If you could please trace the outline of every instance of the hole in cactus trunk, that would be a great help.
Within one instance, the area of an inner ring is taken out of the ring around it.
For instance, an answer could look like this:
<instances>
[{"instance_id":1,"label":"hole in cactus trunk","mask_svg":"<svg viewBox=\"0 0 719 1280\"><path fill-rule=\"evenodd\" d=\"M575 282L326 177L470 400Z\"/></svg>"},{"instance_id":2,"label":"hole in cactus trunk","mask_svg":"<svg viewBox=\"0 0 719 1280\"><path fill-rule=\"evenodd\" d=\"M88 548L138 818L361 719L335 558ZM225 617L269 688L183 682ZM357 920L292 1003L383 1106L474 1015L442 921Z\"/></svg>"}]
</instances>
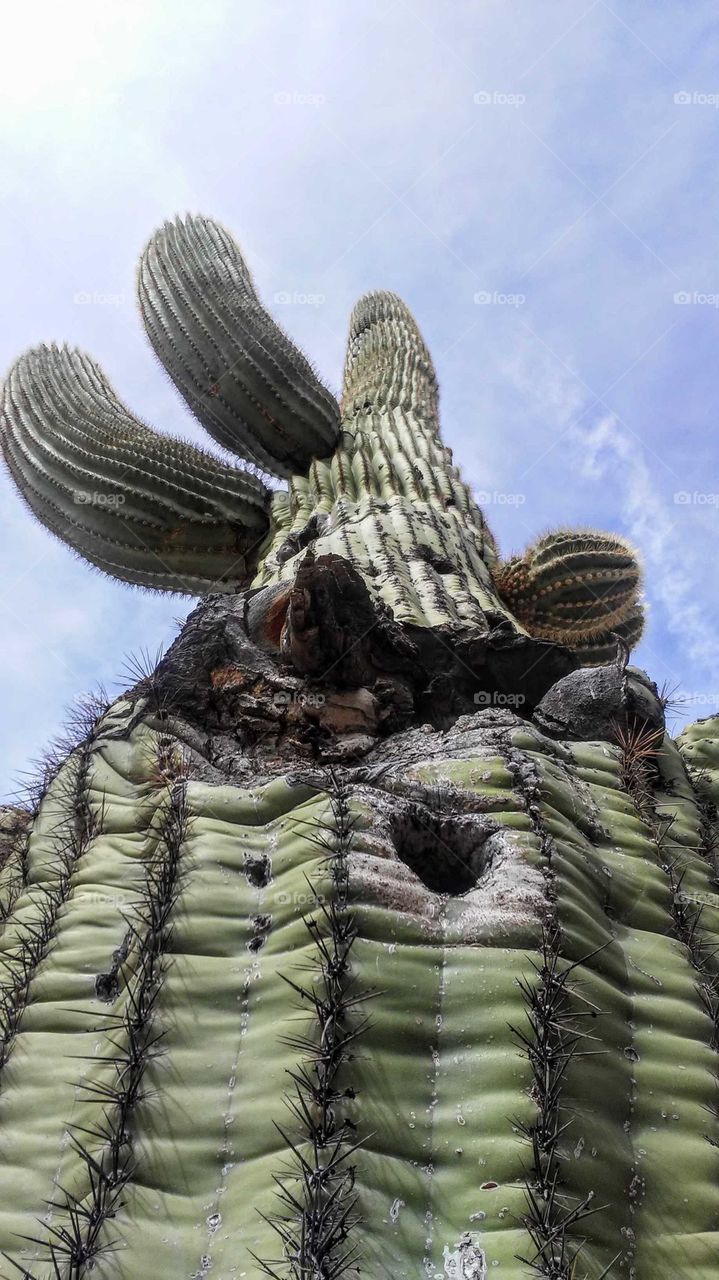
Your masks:
<instances>
[{"instance_id":1,"label":"hole in cactus trunk","mask_svg":"<svg viewBox=\"0 0 719 1280\"><path fill-rule=\"evenodd\" d=\"M263 914L252 917L253 936L248 943L248 949L253 952L258 952L264 945L266 941L266 937L271 928L272 922L270 914Z\"/></svg>"},{"instance_id":2,"label":"hole in cactus trunk","mask_svg":"<svg viewBox=\"0 0 719 1280\"><path fill-rule=\"evenodd\" d=\"M264 887L268 884L271 877L271 863L269 857L265 856L258 856L254 857L245 857L244 869L248 882L256 887Z\"/></svg>"},{"instance_id":3,"label":"hole in cactus trunk","mask_svg":"<svg viewBox=\"0 0 719 1280\"><path fill-rule=\"evenodd\" d=\"M395 824L392 835L397 855L419 878L425 886L435 893L460 897L475 887L480 876L489 866L491 855L486 847L490 832L471 818L437 814L423 808L404 813Z\"/></svg>"}]
</instances>

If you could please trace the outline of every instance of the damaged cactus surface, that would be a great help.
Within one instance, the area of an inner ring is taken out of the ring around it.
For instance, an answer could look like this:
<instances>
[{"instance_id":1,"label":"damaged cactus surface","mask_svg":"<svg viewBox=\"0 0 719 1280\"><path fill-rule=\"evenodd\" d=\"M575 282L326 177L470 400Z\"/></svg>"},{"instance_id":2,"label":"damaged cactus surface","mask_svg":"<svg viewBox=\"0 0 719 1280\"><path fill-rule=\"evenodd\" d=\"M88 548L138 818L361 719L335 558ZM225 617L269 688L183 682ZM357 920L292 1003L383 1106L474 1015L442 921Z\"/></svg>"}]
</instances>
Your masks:
<instances>
[{"instance_id":1,"label":"damaged cactus surface","mask_svg":"<svg viewBox=\"0 0 719 1280\"><path fill-rule=\"evenodd\" d=\"M656 686L627 660L641 629L640 574L634 551L616 535L558 530L505 562L439 434L435 369L412 316L393 294L369 294L353 312L341 403L265 311L232 237L205 217L169 223L151 239L138 272L142 313L154 350L213 439L289 483L272 490L255 473L155 433L126 410L91 359L53 346L20 357L4 386L3 445L9 471L34 514L95 565L137 584L204 595L167 654L112 705L89 703L39 778L32 804L0 811L0 1277L181 1280L337 1280L341 1277L443 1280L719 1279L719 1036L717 834L719 719L708 719L670 739ZM76 502L76 492L110 494L123 501Z\"/></svg>"}]
</instances>

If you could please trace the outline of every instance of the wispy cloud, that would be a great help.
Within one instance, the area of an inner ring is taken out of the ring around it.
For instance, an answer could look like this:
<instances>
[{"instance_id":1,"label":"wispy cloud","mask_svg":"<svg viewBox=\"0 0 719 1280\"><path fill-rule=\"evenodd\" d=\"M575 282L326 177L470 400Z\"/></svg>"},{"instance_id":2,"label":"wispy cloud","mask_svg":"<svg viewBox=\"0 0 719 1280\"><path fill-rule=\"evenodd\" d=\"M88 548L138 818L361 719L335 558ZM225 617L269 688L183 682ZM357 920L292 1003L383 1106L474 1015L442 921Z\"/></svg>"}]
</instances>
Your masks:
<instances>
[{"instance_id":1,"label":"wispy cloud","mask_svg":"<svg viewBox=\"0 0 719 1280\"><path fill-rule=\"evenodd\" d=\"M658 491L652 467L640 445L610 414L591 425L573 430L573 442L580 471L591 481L612 487L619 500L619 508L629 535L641 550L644 560L650 600L662 610L665 625L675 639L679 652L695 666L693 689L697 689L697 678L713 677L714 686L719 682L719 642L715 619L708 613L705 595L705 575L696 551L700 533L686 515L690 503L682 500L691 496L685 490L678 490L669 498ZM680 680L680 663L676 664L670 675Z\"/></svg>"}]
</instances>

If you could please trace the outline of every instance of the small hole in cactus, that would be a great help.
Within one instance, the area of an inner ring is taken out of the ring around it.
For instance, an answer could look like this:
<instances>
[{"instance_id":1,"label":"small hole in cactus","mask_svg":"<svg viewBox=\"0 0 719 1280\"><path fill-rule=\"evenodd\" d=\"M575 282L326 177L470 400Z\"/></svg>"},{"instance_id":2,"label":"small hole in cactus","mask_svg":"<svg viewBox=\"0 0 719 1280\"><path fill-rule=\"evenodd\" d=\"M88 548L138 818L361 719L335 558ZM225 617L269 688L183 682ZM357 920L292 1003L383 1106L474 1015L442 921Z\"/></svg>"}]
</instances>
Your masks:
<instances>
[{"instance_id":1,"label":"small hole in cactus","mask_svg":"<svg viewBox=\"0 0 719 1280\"><path fill-rule=\"evenodd\" d=\"M427 888L436 893L459 897L476 887L479 877L490 864L491 854L487 846L490 831L482 824L470 819L436 813L419 805L416 810L405 812L394 824L393 839L397 855L419 878Z\"/></svg>"},{"instance_id":2,"label":"small hole in cactus","mask_svg":"<svg viewBox=\"0 0 719 1280\"><path fill-rule=\"evenodd\" d=\"M259 857L246 857L244 864L244 871L249 883L256 887L264 887L269 883L271 876L271 863L269 857L265 856Z\"/></svg>"},{"instance_id":3,"label":"small hole in cactus","mask_svg":"<svg viewBox=\"0 0 719 1280\"><path fill-rule=\"evenodd\" d=\"M264 946L267 934L271 928L271 916L267 914L254 916L252 920L253 932L253 936L248 943L248 949L252 952L257 952Z\"/></svg>"},{"instance_id":4,"label":"small hole in cactus","mask_svg":"<svg viewBox=\"0 0 719 1280\"><path fill-rule=\"evenodd\" d=\"M419 542L410 557L412 559L421 560L430 565L439 575L456 573L456 567L451 560L437 552L429 545L421 542Z\"/></svg>"}]
</instances>

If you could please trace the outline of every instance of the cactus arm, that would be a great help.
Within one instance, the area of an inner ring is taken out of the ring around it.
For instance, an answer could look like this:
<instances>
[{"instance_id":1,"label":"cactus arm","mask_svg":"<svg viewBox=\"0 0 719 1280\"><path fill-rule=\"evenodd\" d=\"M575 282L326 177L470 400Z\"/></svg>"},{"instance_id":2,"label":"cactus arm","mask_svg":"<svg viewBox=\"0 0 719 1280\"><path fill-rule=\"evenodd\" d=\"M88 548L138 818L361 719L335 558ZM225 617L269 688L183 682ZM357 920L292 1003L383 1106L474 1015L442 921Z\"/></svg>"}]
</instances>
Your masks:
<instances>
[{"instance_id":1,"label":"cactus arm","mask_svg":"<svg viewBox=\"0 0 719 1280\"><path fill-rule=\"evenodd\" d=\"M610 661L616 654L616 634L630 649L640 640L643 627L643 612L640 602L641 572L634 549L620 537L589 530L558 530L541 537L522 554L497 566L494 575L499 592L509 608L532 635L572 647L587 665Z\"/></svg>"},{"instance_id":2,"label":"cactus arm","mask_svg":"<svg viewBox=\"0 0 719 1280\"><path fill-rule=\"evenodd\" d=\"M326 516L324 529L311 541L317 554L335 553L348 559L364 578L371 593L381 598L399 621L421 626L475 627L482 632L490 630L487 614L516 624L495 590L490 571L497 558L493 537L439 434L437 380L427 347L407 306L395 294L378 292L360 299L351 316L342 400L342 437L332 461L316 460L307 476L290 481L289 501L281 497L275 510L276 534L255 582L260 586L292 576L303 544L303 532L314 511Z\"/></svg>"},{"instance_id":3,"label":"cactus arm","mask_svg":"<svg viewBox=\"0 0 719 1280\"><path fill-rule=\"evenodd\" d=\"M279 475L306 470L313 458L329 453L337 440L339 421L337 404L304 357L259 302L249 271L237 247L225 230L208 218L189 216L164 225L151 239L140 261L138 284L141 313L153 348L172 379L202 424L221 445Z\"/></svg>"},{"instance_id":4,"label":"cactus arm","mask_svg":"<svg viewBox=\"0 0 719 1280\"><path fill-rule=\"evenodd\" d=\"M49 529L97 567L126 581L163 590L184 592L235 587L246 575L269 526L267 492L256 476L225 464L187 443L161 436L135 419L117 398L98 365L83 353L65 348L42 347L22 355L11 370L4 388L2 408L3 452L9 472L30 509Z\"/></svg>"},{"instance_id":5,"label":"cactus arm","mask_svg":"<svg viewBox=\"0 0 719 1280\"><path fill-rule=\"evenodd\" d=\"M387 291L377 291L363 296L356 305L351 316L346 354L342 401L343 414L351 422L357 417L361 422L370 412L385 410L404 409L424 428L418 438L410 430L405 437L405 444L415 457L438 443L438 383L431 356L411 312L397 295Z\"/></svg>"}]
</instances>

